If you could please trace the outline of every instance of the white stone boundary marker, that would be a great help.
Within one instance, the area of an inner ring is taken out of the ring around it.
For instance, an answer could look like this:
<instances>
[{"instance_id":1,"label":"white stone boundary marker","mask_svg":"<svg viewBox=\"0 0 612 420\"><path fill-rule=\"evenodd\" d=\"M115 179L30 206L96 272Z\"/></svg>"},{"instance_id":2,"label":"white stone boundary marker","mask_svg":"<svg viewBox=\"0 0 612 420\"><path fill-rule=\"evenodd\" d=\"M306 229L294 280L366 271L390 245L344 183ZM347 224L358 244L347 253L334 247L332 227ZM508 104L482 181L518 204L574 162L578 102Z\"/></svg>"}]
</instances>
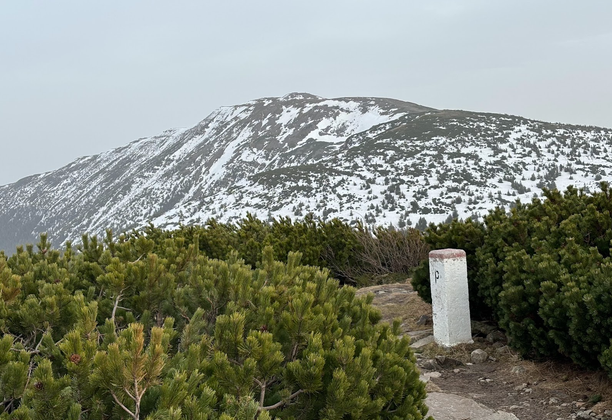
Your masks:
<instances>
[{"instance_id":1,"label":"white stone boundary marker","mask_svg":"<svg viewBox=\"0 0 612 420\"><path fill-rule=\"evenodd\" d=\"M467 273L466 252L460 249L442 249L429 252L431 293L432 297L433 325L434 337L435 342L443 346L450 347L462 343L472 342Z\"/></svg>"}]
</instances>

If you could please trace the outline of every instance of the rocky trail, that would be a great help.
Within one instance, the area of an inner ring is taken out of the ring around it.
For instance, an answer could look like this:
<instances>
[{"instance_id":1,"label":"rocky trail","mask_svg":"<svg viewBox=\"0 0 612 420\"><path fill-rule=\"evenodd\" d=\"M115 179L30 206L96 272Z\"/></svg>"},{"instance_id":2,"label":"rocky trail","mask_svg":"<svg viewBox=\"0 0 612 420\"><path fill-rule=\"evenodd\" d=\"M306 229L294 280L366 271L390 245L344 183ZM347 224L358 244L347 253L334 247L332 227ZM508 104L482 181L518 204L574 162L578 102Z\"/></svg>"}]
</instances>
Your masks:
<instances>
[{"instance_id":1,"label":"rocky trail","mask_svg":"<svg viewBox=\"0 0 612 420\"><path fill-rule=\"evenodd\" d=\"M429 413L436 420L530 420L588 419L612 420L612 384L604 373L586 371L572 364L556 362L536 362L523 359L508 347L505 335L493 326L478 322L471 323L474 343L461 345L448 349L441 348L433 342L431 319L431 306L421 300L408 282L375 286L359 289L358 294L374 293L374 304L382 311L383 321L391 322L395 318L401 318L402 333L410 335L421 373L421 379L427 383Z\"/></svg>"}]
</instances>

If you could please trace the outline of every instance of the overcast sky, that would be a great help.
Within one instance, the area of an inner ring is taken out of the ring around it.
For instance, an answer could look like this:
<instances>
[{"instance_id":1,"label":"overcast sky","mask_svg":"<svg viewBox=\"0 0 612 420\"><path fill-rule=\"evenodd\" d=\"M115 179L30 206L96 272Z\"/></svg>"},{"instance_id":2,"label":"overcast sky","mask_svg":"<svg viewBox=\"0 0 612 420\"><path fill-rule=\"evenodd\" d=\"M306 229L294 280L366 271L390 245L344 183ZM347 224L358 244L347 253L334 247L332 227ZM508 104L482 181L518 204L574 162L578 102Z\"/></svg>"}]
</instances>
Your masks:
<instances>
[{"instance_id":1,"label":"overcast sky","mask_svg":"<svg viewBox=\"0 0 612 420\"><path fill-rule=\"evenodd\" d=\"M280 96L294 91L307 92L326 97L355 96L389 97L435 107L515 114L541 120L612 127L612 1L528 0L431 0L323 0L296 1L278 0L170 1L0 0L0 186L26 176L56 169L81 156L95 154L171 128L192 126L217 108L267 96Z\"/></svg>"}]
</instances>

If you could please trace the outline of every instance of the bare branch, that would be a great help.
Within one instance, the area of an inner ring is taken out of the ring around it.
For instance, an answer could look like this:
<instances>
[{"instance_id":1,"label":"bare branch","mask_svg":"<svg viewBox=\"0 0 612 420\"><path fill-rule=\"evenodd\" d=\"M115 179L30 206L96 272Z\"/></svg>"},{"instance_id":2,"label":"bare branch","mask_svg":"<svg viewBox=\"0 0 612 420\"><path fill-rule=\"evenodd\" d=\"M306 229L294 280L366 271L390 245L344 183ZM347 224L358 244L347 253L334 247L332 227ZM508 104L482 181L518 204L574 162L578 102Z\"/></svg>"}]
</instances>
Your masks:
<instances>
[{"instance_id":1,"label":"bare branch","mask_svg":"<svg viewBox=\"0 0 612 420\"><path fill-rule=\"evenodd\" d=\"M129 398L135 401L136 399L125 387L121 389L127 394Z\"/></svg>"},{"instance_id":2,"label":"bare branch","mask_svg":"<svg viewBox=\"0 0 612 420\"><path fill-rule=\"evenodd\" d=\"M114 306L112 311L111 320L114 325L115 322L115 318L117 309L122 298L122 295L125 290L125 288L123 288L119 293L116 298L115 301Z\"/></svg>"},{"instance_id":3,"label":"bare branch","mask_svg":"<svg viewBox=\"0 0 612 420\"><path fill-rule=\"evenodd\" d=\"M146 254L142 254L134 261L127 262L130 264L133 264L137 262L142 259L145 255Z\"/></svg>"},{"instance_id":4,"label":"bare branch","mask_svg":"<svg viewBox=\"0 0 612 420\"><path fill-rule=\"evenodd\" d=\"M138 420L137 416L122 403L119 400L113 391L110 391L111 394L116 403L133 418L133 419Z\"/></svg>"},{"instance_id":5,"label":"bare branch","mask_svg":"<svg viewBox=\"0 0 612 420\"><path fill-rule=\"evenodd\" d=\"M260 381L260 407L261 409L264 405L264 401L266 392L266 383L265 380L262 384Z\"/></svg>"},{"instance_id":6,"label":"bare branch","mask_svg":"<svg viewBox=\"0 0 612 420\"><path fill-rule=\"evenodd\" d=\"M305 392L302 388L292 394L287 398L278 402L275 404L265 407L261 407L257 410L260 411L267 411L279 408L286 404L291 400L295 398L302 393Z\"/></svg>"}]
</instances>

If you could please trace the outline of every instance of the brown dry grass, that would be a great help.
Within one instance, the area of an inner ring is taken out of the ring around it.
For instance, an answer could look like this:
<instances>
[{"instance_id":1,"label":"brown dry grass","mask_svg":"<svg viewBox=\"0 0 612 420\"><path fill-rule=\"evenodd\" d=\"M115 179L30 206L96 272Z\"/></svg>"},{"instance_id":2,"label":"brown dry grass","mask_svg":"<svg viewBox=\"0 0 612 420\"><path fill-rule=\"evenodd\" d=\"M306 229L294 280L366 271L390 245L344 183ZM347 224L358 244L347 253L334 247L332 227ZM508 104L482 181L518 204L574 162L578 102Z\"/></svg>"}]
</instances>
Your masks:
<instances>
[{"instance_id":1,"label":"brown dry grass","mask_svg":"<svg viewBox=\"0 0 612 420\"><path fill-rule=\"evenodd\" d=\"M408 279L405 283L401 283L381 285L362 288L357 291L357 295L374 294L373 304L381 311L382 317L382 321L392 323L394 319L400 319L402 332L417 331L427 330L432 328L431 324L425 325L416 325L421 315L427 315L431 316L432 311L431 305L424 302L413 290Z\"/></svg>"},{"instance_id":2,"label":"brown dry grass","mask_svg":"<svg viewBox=\"0 0 612 420\"><path fill-rule=\"evenodd\" d=\"M519 355L507 346L499 348L480 339L476 343L463 344L450 348L445 348L432 344L426 346L418 350L423 358L434 358L438 356L445 356L466 363L470 362L470 353L477 348L485 350L495 359L496 371L500 381L506 381L510 384L523 383L532 384L543 390L548 390L552 395L560 393L565 394L572 401L582 401L584 405L599 414L612 409L612 380L603 372L594 372L585 370L574 364L555 361L542 362L522 359ZM373 303L382 313L383 321L391 322L398 317L402 322L403 332L432 329L431 325L416 325L417 321L421 315L431 315L431 305L423 302L413 290L408 279L406 283L388 284L359 289L357 295L371 293L375 296ZM520 374L512 371L518 366L524 369ZM473 386L469 382L466 387Z\"/></svg>"},{"instance_id":3,"label":"brown dry grass","mask_svg":"<svg viewBox=\"0 0 612 420\"><path fill-rule=\"evenodd\" d=\"M526 360L520 360L519 363L525 369L524 378L531 378L531 381L537 381L542 388L562 391L577 400L596 402L592 399L598 396L604 401L608 402L612 401L612 383L609 378L604 372L588 371L572 363L564 363L552 361L538 362ZM509 373L511 368L507 368Z\"/></svg>"},{"instance_id":4,"label":"brown dry grass","mask_svg":"<svg viewBox=\"0 0 612 420\"><path fill-rule=\"evenodd\" d=\"M488 343L480 342L461 344L448 349L432 343L422 348L421 355L425 358L434 358L438 356L445 356L469 364L471 352L476 349L483 349L494 359L497 365L496 369L500 377L520 383L533 384L544 390L553 391L567 395L571 400L584 402L585 406L600 414L607 410L612 410L612 380L603 372L589 371L569 362L525 360L507 346L496 348ZM518 367L523 367L522 373L517 373L512 370Z\"/></svg>"}]
</instances>

